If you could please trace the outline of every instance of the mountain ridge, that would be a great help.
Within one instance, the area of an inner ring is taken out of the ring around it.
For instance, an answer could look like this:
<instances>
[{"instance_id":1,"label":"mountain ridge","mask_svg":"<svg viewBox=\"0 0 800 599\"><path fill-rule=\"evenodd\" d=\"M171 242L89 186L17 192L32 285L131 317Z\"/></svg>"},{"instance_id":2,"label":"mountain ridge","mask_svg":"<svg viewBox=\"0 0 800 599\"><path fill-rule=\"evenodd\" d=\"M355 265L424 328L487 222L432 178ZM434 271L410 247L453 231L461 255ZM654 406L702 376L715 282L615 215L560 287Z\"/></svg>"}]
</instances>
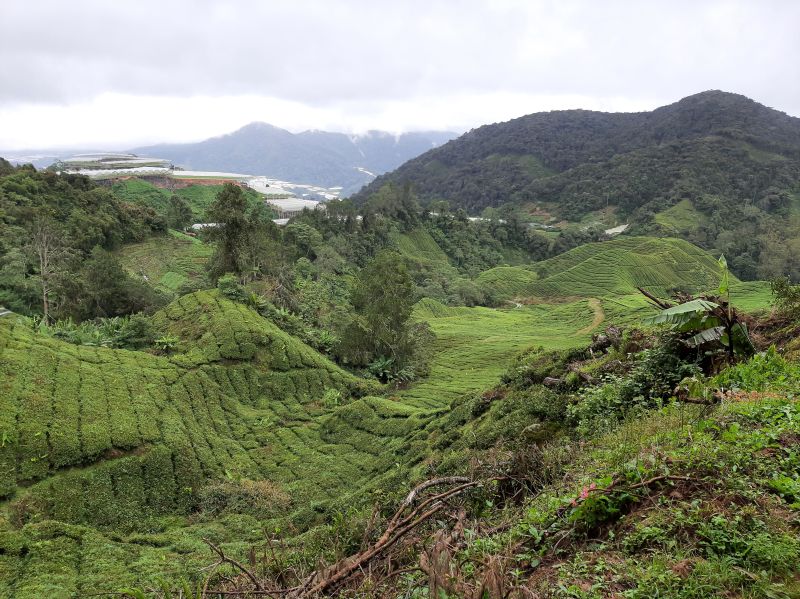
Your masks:
<instances>
[{"instance_id":1,"label":"mountain ridge","mask_svg":"<svg viewBox=\"0 0 800 599\"><path fill-rule=\"evenodd\" d=\"M398 166L407 160L454 137L456 133L431 131L396 134L373 130L360 135L314 130L307 130L296 134L265 122L252 122L230 133L193 143L151 145L134 148L132 153L159 156L170 160L177 165L194 170L224 170L328 187L342 186L346 194L354 192L377 175Z\"/></svg>"},{"instance_id":2,"label":"mountain ridge","mask_svg":"<svg viewBox=\"0 0 800 599\"><path fill-rule=\"evenodd\" d=\"M578 109L534 113L504 122L482 126L411 160L394 171L381 176L356 195L356 199L363 200L382 185L391 182L412 182L422 199L442 198L452 202L459 195L464 195L464 186L485 174L483 166L476 163L493 156L532 156L553 173L562 173L578 166L610 159L618 155L650 147L717 134L751 144L760 149L782 153L793 159L800 159L800 119L762 105L739 94L713 90L695 94L649 112L611 113ZM467 179L460 185L452 185L449 192L431 181L447 169L460 169L458 175ZM483 208L498 202L476 201L469 197L455 202L458 206ZM545 177L537 176L522 180L526 183ZM477 193L471 189L466 195Z\"/></svg>"}]
</instances>

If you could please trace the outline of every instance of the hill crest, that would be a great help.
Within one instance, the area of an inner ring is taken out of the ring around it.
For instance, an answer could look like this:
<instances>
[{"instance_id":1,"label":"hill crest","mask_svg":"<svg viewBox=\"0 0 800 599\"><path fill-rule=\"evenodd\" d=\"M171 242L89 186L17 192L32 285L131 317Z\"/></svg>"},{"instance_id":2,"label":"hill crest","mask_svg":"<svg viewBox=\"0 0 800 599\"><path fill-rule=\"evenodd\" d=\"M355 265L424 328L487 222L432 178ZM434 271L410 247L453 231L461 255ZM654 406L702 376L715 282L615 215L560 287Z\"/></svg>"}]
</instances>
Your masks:
<instances>
[{"instance_id":1,"label":"hill crest","mask_svg":"<svg viewBox=\"0 0 800 599\"><path fill-rule=\"evenodd\" d=\"M767 107L738 94L714 90L696 94L649 112L627 113L610 113L582 110L571 110L533 113L506 122L482 126L408 161L396 170L379 177L353 198L361 202L386 183L412 183L422 200L445 199L454 207L461 207L476 213L486 207L538 199L553 200L544 187L549 176L563 174L569 185L578 185L579 175L569 176L572 169L598 164L641 151L657 152L676 144L679 149L685 144L715 137L723 139L727 147L746 144L758 150L773 152L792 160L800 160L800 119ZM541 168L526 168L509 159L523 156L538 162ZM667 195L674 181L668 181L657 192ZM491 161L498 157L507 159L500 169Z\"/></svg>"}]
</instances>

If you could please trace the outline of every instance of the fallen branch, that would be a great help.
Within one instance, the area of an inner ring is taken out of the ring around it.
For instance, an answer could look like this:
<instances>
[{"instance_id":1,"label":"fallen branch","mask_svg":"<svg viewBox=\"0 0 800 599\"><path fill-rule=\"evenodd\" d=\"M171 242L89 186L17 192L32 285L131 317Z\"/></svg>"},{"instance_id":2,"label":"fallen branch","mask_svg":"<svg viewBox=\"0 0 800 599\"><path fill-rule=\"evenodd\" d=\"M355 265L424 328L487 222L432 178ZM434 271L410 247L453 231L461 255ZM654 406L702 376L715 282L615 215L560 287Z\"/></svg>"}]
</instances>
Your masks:
<instances>
[{"instance_id":1,"label":"fallen branch","mask_svg":"<svg viewBox=\"0 0 800 599\"><path fill-rule=\"evenodd\" d=\"M672 307L673 305L672 303L665 300L661 300L652 294L641 287L637 287L638 291L639 291L647 298L658 307L662 309L666 309Z\"/></svg>"},{"instance_id":2,"label":"fallen branch","mask_svg":"<svg viewBox=\"0 0 800 599\"><path fill-rule=\"evenodd\" d=\"M383 534L370 548L343 560L328 569L329 573L320 579L321 573L315 573L307 578L300 586L294 588L288 597L297 598L319 595L336 587L356 571L362 570L373 560L382 554L403 537L446 507L445 501L481 484L479 481L471 481L464 477L447 477L427 481L416 486L405 498L392 518ZM402 515L414 502L422 491L431 487L446 484L455 484L459 485L427 498L406 515Z\"/></svg>"},{"instance_id":3,"label":"fallen branch","mask_svg":"<svg viewBox=\"0 0 800 599\"><path fill-rule=\"evenodd\" d=\"M223 563L227 563L233 566L247 576L253 584L257 591L263 591L263 590L255 575L246 568L240 563L233 559L226 556L220 548L208 539L204 538L203 540L218 556Z\"/></svg>"}]
</instances>

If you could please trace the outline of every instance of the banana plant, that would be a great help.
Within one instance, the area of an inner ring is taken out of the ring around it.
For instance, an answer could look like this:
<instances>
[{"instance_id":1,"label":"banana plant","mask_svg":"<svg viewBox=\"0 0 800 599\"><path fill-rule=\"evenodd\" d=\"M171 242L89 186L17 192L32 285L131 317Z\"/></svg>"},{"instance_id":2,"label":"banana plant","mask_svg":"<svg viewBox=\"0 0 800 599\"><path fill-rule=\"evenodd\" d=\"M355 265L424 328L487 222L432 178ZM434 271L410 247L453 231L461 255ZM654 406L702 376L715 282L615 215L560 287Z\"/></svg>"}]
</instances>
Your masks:
<instances>
[{"instance_id":1,"label":"banana plant","mask_svg":"<svg viewBox=\"0 0 800 599\"><path fill-rule=\"evenodd\" d=\"M730 286L729 273L726 260L723 255L719 261L721 277L716 297L711 298L707 297L691 299L680 304L666 307L664 301L657 304L662 308L661 312L644 320L644 324L652 325L665 324L669 325L673 331L685 334L684 344L696 348L718 344L726 349L730 363L735 361L737 355L746 357L756 352L746 326L730 303Z\"/></svg>"}]
</instances>

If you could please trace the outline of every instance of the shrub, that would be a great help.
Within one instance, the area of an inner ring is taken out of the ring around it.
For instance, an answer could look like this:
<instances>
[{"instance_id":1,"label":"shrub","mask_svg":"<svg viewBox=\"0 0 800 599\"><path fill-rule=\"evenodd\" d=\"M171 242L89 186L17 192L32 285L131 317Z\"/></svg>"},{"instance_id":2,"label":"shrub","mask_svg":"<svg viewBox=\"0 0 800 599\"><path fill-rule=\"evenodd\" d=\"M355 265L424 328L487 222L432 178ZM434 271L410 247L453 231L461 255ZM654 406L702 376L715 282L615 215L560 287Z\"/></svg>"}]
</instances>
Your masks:
<instances>
[{"instance_id":1,"label":"shrub","mask_svg":"<svg viewBox=\"0 0 800 599\"><path fill-rule=\"evenodd\" d=\"M248 514L260 519L275 517L289 506L290 502L289 496L276 485L268 481L255 481L247 479L221 481L205 486L198 493L200 510L212 518L225 513L240 514Z\"/></svg>"},{"instance_id":2,"label":"shrub","mask_svg":"<svg viewBox=\"0 0 800 599\"><path fill-rule=\"evenodd\" d=\"M775 279L771 283L771 288L774 299L774 303L780 313L792 317L797 317L800 313L800 285L792 285L789 279L784 277Z\"/></svg>"},{"instance_id":3,"label":"shrub","mask_svg":"<svg viewBox=\"0 0 800 599\"><path fill-rule=\"evenodd\" d=\"M643 350L635 356L635 365L626 377L607 376L601 385L588 387L582 390L578 397L578 402L569 408L569 414L579 434L583 436L606 431L620 421L642 409L657 407L662 400L671 396L677 384L686 378L701 375L701 369L695 361L687 361L682 355L684 350L677 338L671 334L664 334L652 348Z\"/></svg>"},{"instance_id":4,"label":"shrub","mask_svg":"<svg viewBox=\"0 0 800 599\"><path fill-rule=\"evenodd\" d=\"M713 386L724 388L732 388L750 391L763 391L769 389L795 391L800 387L800 367L788 361L779 354L773 345L767 351L756 355L746 362L740 363L723 371L713 379Z\"/></svg>"},{"instance_id":5,"label":"shrub","mask_svg":"<svg viewBox=\"0 0 800 599\"><path fill-rule=\"evenodd\" d=\"M247 302L247 294L235 275L231 273L227 273L220 277L217 283L217 287L222 294L229 299L240 302Z\"/></svg>"}]
</instances>

